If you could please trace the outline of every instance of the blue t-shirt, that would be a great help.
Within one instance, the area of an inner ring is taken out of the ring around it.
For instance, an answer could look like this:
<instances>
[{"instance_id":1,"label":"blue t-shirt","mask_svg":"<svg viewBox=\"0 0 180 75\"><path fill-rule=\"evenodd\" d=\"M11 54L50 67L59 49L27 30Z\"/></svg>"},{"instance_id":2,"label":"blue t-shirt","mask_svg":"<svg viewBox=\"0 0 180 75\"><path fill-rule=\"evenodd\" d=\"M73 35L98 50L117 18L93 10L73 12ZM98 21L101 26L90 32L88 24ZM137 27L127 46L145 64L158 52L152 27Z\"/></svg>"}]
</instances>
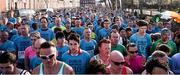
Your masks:
<instances>
[{"instance_id":1,"label":"blue t-shirt","mask_svg":"<svg viewBox=\"0 0 180 75\"><path fill-rule=\"evenodd\" d=\"M83 39L81 40L80 41L80 48L83 50L87 51L90 55L91 57L94 56L94 51L96 47L97 43L96 41L92 39L92 40L89 41L89 42Z\"/></svg>"},{"instance_id":2,"label":"blue t-shirt","mask_svg":"<svg viewBox=\"0 0 180 75\"><path fill-rule=\"evenodd\" d=\"M40 19L31 18L33 19L31 20L35 23L40 23Z\"/></svg>"},{"instance_id":3,"label":"blue t-shirt","mask_svg":"<svg viewBox=\"0 0 180 75\"><path fill-rule=\"evenodd\" d=\"M151 29L146 31L146 33L151 34L152 33L156 33L155 28L156 27L152 27Z\"/></svg>"},{"instance_id":4,"label":"blue t-shirt","mask_svg":"<svg viewBox=\"0 0 180 75\"><path fill-rule=\"evenodd\" d=\"M55 25L53 23L49 22L48 23L48 28L51 28Z\"/></svg>"},{"instance_id":5,"label":"blue t-shirt","mask_svg":"<svg viewBox=\"0 0 180 75\"><path fill-rule=\"evenodd\" d=\"M30 27L30 30L32 30L32 24L34 23L33 19L29 20L28 19L27 23Z\"/></svg>"},{"instance_id":6,"label":"blue t-shirt","mask_svg":"<svg viewBox=\"0 0 180 75\"><path fill-rule=\"evenodd\" d=\"M40 33L42 38L43 38L48 41L52 41L54 38L54 33L51 29L41 30L43 29L38 29L38 30Z\"/></svg>"},{"instance_id":7,"label":"blue t-shirt","mask_svg":"<svg viewBox=\"0 0 180 75\"><path fill-rule=\"evenodd\" d=\"M147 53L147 49L150 48L151 43L151 39L150 35L146 33L144 36L140 36L136 33L134 34L130 37L130 42L135 43L137 46L138 50L138 54L145 56L147 58L148 57Z\"/></svg>"},{"instance_id":8,"label":"blue t-shirt","mask_svg":"<svg viewBox=\"0 0 180 75\"><path fill-rule=\"evenodd\" d=\"M18 62L20 63L24 63L24 62L25 54L24 56L25 50L26 48L32 45L32 42L30 38L29 37L25 37L21 36L15 40L15 44L18 52Z\"/></svg>"},{"instance_id":9,"label":"blue t-shirt","mask_svg":"<svg viewBox=\"0 0 180 75\"><path fill-rule=\"evenodd\" d=\"M135 27L130 28L132 29L132 34L135 34L136 33L138 29Z\"/></svg>"},{"instance_id":10,"label":"blue t-shirt","mask_svg":"<svg viewBox=\"0 0 180 75\"><path fill-rule=\"evenodd\" d=\"M62 47L60 47L56 46L58 53L57 59L60 61L62 61L62 59L61 59L63 54L69 50L69 48L67 44L66 44Z\"/></svg>"},{"instance_id":11,"label":"blue t-shirt","mask_svg":"<svg viewBox=\"0 0 180 75\"><path fill-rule=\"evenodd\" d=\"M35 23L37 23L39 29L40 27L41 29L41 23L40 19L34 19L33 17L32 21Z\"/></svg>"},{"instance_id":12,"label":"blue t-shirt","mask_svg":"<svg viewBox=\"0 0 180 75\"><path fill-rule=\"evenodd\" d=\"M7 27L4 25L0 24L0 30L6 30Z\"/></svg>"},{"instance_id":13,"label":"blue t-shirt","mask_svg":"<svg viewBox=\"0 0 180 75\"><path fill-rule=\"evenodd\" d=\"M42 62L40 58L39 57L35 55L35 56L30 59L30 69L32 70L38 66L38 64L39 66L41 62Z\"/></svg>"},{"instance_id":14,"label":"blue t-shirt","mask_svg":"<svg viewBox=\"0 0 180 75\"><path fill-rule=\"evenodd\" d=\"M87 20L86 21L85 17L82 17L80 18L83 25L81 26L84 26Z\"/></svg>"},{"instance_id":15,"label":"blue t-shirt","mask_svg":"<svg viewBox=\"0 0 180 75\"><path fill-rule=\"evenodd\" d=\"M10 40L14 42L15 42L16 39L20 37L19 34L15 34L17 35L13 35Z\"/></svg>"},{"instance_id":16,"label":"blue t-shirt","mask_svg":"<svg viewBox=\"0 0 180 75\"><path fill-rule=\"evenodd\" d=\"M156 25L154 29L155 33L160 32L162 28L161 28L157 26Z\"/></svg>"},{"instance_id":17,"label":"blue t-shirt","mask_svg":"<svg viewBox=\"0 0 180 75\"><path fill-rule=\"evenodd\" d=\"M16 29L11 30L9 33L8 31L9 35L9 38L8 39L10 40L12 36L19 34L18 33Z\"/></svg>"},{"instance_id":18,"label":"blue t-shirt","mask_svg":"<svg viewBox=\"0 0 180 75\"><path fill-rule=\"evenodd\" d=\"M62 19L62 20L60 24L64 26L67 22L67 19L63 18Z\"/></svg>"},{"instance_id":19,"label":"blue t-shirt","mask_svg":"<svg viewBox=\"0 0 180 75\"><path fill-rule=\"evenodd\" d=\"M111 29L109 27L108 29L102 28L101 30L100 28L98 35L98 39L100 40L104 38L106 38L110 35Z\"/></svg>"},{"instance_id":20,"label":"blue t-shirt","mask_svg":"<svg viewBox=\"0 0 180 75\"><path fill-rule=\"evenodd\" d=\"M0 51L15 52L16 50L16 48L14 42L13 42L9 40L8 40L2 44L0 44Z\"/></svg>"},{"instance_id":21,"label":"blue t-shirt","mask_svg":"<svg viewBox=\"0 0 180 75\"><path fill-rule=\"evenodd\" d=\"M97 29L99 25L98 24L98 20L94 19L93 23L94 29L95 31Z\"/></svg>"},{"instance_id":22,"label":"blue t-shirt","mask_svg":"<svg viewBox=\"0 0 180 75\"><path fill-rule=\"evenodd\" d=\"M127 20L123 20L125 21L121 23L123 24L121 24L123 29L126 29L128 26L128 21Z\"/></svg>"},{"instance_id":23,"label":"blue t-shirt","mask_svg":"<svg viewBox=\"0 0 180 75\"><path fill-rule=\"evenodd\" d=\"M87 51L81 50L82 53L78 55L74 56L70 54L67 52L62 55L62 60L66 63L72 67L76 74L85 74L88 62L89 62L90 58L90 57L89 53L85 52Z\"/></svg>"},{"instance_id":24,"label":"blue t-shirt","mask_svg":"<svg viewBox=\"0 0 180 75\"><path fill-rule=\"evenodd\" d=\"M12 23L16 24L17 20L15 19L17 18L11 17L9 19L8 17L8 22L12 22Z\"/></svg>"},{"instance_id":25,"label":"blue t-shirt","mask_svg":"<svg viewBox=\"0 0 180 75\"><path fill-rule=\"evenodd\" d=\"M98 35L100 34L98 34L100 29L102 29L102 27L100 26L96 26L98 27L94 28L95 30L95 34Z\"/></svg>"},{"instance_id":26,"label":"blue t-shirt","mask_svg":"<svg viewBox=\"0 0 180 75\"><path fill-rule=\"evenodd\" d=\"M79 27L81 28L77 27L75 27L71 30L77 33L78 34L80 35L78 36L82 36L83 35L84 27Z\"/></svg>"}]
</instances>

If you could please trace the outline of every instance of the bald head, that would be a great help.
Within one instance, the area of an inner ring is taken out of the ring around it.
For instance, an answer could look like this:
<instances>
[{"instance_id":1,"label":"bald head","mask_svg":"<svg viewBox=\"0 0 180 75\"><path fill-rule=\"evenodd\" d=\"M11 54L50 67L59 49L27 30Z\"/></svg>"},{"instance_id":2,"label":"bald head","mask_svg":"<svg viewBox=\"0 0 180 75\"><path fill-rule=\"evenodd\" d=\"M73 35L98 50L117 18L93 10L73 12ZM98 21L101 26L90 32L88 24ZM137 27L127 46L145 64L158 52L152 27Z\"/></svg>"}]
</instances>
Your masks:
<instances>
[{"instance_id":1,"label":"bald head","mask_svg":"<svg viewBox=\"0 0 180 75\"><path fill-rule=\"evenodd\" d=\"M38 39L37 39L35 43L35 45L44 43L45 41L46 43L46 40L42 38Z\"/></svg>"},{"instance_id":2,"label":"bald head","mask_svg":"<svg viewBox=\"0 0 180 75\"><path fill-rule=\"evenodd\" d=\"M40 45L45 42L46 42L46 40L42 38L38 39L35 41L35 46L36 52L38 52L40 48Z\"/></svg>"},{"instance_id":3,"label":"bald head","mask_svg":"<svg viewBox=\"0 0 180 75\"><path fill-rule=\"evenodd\" d=\"M124 62L125 61L124 57L122 53L116 50L115 50L111 52L110 55L110 60L117 62Z\"/></svg>"}]
</instances>

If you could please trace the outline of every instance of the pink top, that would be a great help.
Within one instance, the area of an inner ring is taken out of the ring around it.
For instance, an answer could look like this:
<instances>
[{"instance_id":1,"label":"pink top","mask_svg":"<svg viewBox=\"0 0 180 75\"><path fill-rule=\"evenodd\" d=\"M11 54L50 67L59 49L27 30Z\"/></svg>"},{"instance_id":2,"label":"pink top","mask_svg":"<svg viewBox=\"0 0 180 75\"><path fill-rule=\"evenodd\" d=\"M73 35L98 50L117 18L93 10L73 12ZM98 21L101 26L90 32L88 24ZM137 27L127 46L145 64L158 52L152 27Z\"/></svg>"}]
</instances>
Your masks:
<instances>
[{"instance_id":1,"label":"pink top","mask_svg":"<svg viewBox=\"0 0 180 75\"><path fill-rule=\"evenodd\" d=\"M143 63L145 60L146 59L142 56L137 55L137 56L134 57L129 59L130 58L125 57L126 62L128 65L126 66L129 66L132 70L134 74L141 74L144 69L144 67Z\"/></svg>"},{"instance_id":2,"label":"pink top","mask_svg":"<svg viewBox=\"0 0 180 75\"><path fill-rule=\"evenodd\" d=\"M25 58L26 58L30 59L36 55L36 54L35 50L32 50L32 46L30 46L26 48L25 51Z\"/></svg>"}]
</instances>

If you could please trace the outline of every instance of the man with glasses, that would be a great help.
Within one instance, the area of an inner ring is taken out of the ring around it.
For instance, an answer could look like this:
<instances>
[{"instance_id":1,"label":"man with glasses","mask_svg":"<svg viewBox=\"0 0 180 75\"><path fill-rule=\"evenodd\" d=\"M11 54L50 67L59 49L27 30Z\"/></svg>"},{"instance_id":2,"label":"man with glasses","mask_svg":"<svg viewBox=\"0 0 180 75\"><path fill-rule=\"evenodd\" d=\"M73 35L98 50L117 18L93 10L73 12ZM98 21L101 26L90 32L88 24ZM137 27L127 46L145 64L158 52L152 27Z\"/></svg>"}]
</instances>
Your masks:
<instances>
[{"instance_id":1,"label":"man with glasses","mask_svg":"<svg viewBox=\"0 0 180 75\"><path fill-rule=\"evenodd\" d=\"M56 58L57 56L57 51L55 45L51 42L45 42L41 44L40 49L39 57L41 58L42 62L42 63L31 72L34 74L59 74L57 75L64 74L74 74L74 72L72 68L73 67L71 67L65 63L57 60Z\"/></svg>"},{"instance_id":2,"label":"man with glasses","mask_svg":"<svg viewBox=\"0 0 180 75\"><path fill-rule=\"evenodd\" d=\"M108 37L110 34L111 28L109 27L110 25L110 21L111 20L107 19L105 20L104 20L103 24L103 28L99 30L98 34L97 34L99 42L101 39L107 38L108 38Z\"/></svg>"},{"instance_id":3,"label":"man with glasses","mask_svg":"<svg viewBox=\"0 0 180 75\"><path fill-rule=\"evenodd\" d=\"M144 66L146 61L145 57L141 56L137 54L138 50L136 45L134 44L136 43L129 43L127 46L127 54L128 54L125 58L125 60L127 64L132 70L134 74L141 74L144 69Z\"/></svg>"},{"instance_id":4,"label":"man with glasses","mask_svg":"<svg viewBox=\"0 0 180 75\"><path fill-rule=\"evenodd\" d=\"M115 50L111 52L110 55L110 64L112 64L108 67L107 68L107 73L114 74L133 74L132 70L128 67L125 66L124 63L125 65L125 61L124 57L121 52L120 52L116 50Z\"/></svg>"}]
</instances>

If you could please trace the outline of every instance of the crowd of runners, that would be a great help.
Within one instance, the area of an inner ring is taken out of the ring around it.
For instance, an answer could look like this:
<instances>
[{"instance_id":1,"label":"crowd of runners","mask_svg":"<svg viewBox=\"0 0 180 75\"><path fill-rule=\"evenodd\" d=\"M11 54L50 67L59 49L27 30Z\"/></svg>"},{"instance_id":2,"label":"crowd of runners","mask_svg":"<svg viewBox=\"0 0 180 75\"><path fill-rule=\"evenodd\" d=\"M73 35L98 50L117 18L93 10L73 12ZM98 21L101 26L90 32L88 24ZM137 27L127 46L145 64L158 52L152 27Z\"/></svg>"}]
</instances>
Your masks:
<instances>
[{"instance_id":1,"label":"crowd of runners","mask_svg":"<svg viewBox=\"0 0 180 75\"><path fill-rule=\"evenodd\" d=\"M136 14L127 11L115 12L105 8L81 8L79 9L70 9L53 12L38 12L34 15L29 15L22 17L14 17L14 12L11 10L9 15L2 14L0 18L0 74L20 74L24 75L33 74L180 74L180 48L180 39L179 26L172 20L164 21L166 20L161 20L158 22L153 21L149 16L140 17Z\"/></svg>"}]
</instances>

